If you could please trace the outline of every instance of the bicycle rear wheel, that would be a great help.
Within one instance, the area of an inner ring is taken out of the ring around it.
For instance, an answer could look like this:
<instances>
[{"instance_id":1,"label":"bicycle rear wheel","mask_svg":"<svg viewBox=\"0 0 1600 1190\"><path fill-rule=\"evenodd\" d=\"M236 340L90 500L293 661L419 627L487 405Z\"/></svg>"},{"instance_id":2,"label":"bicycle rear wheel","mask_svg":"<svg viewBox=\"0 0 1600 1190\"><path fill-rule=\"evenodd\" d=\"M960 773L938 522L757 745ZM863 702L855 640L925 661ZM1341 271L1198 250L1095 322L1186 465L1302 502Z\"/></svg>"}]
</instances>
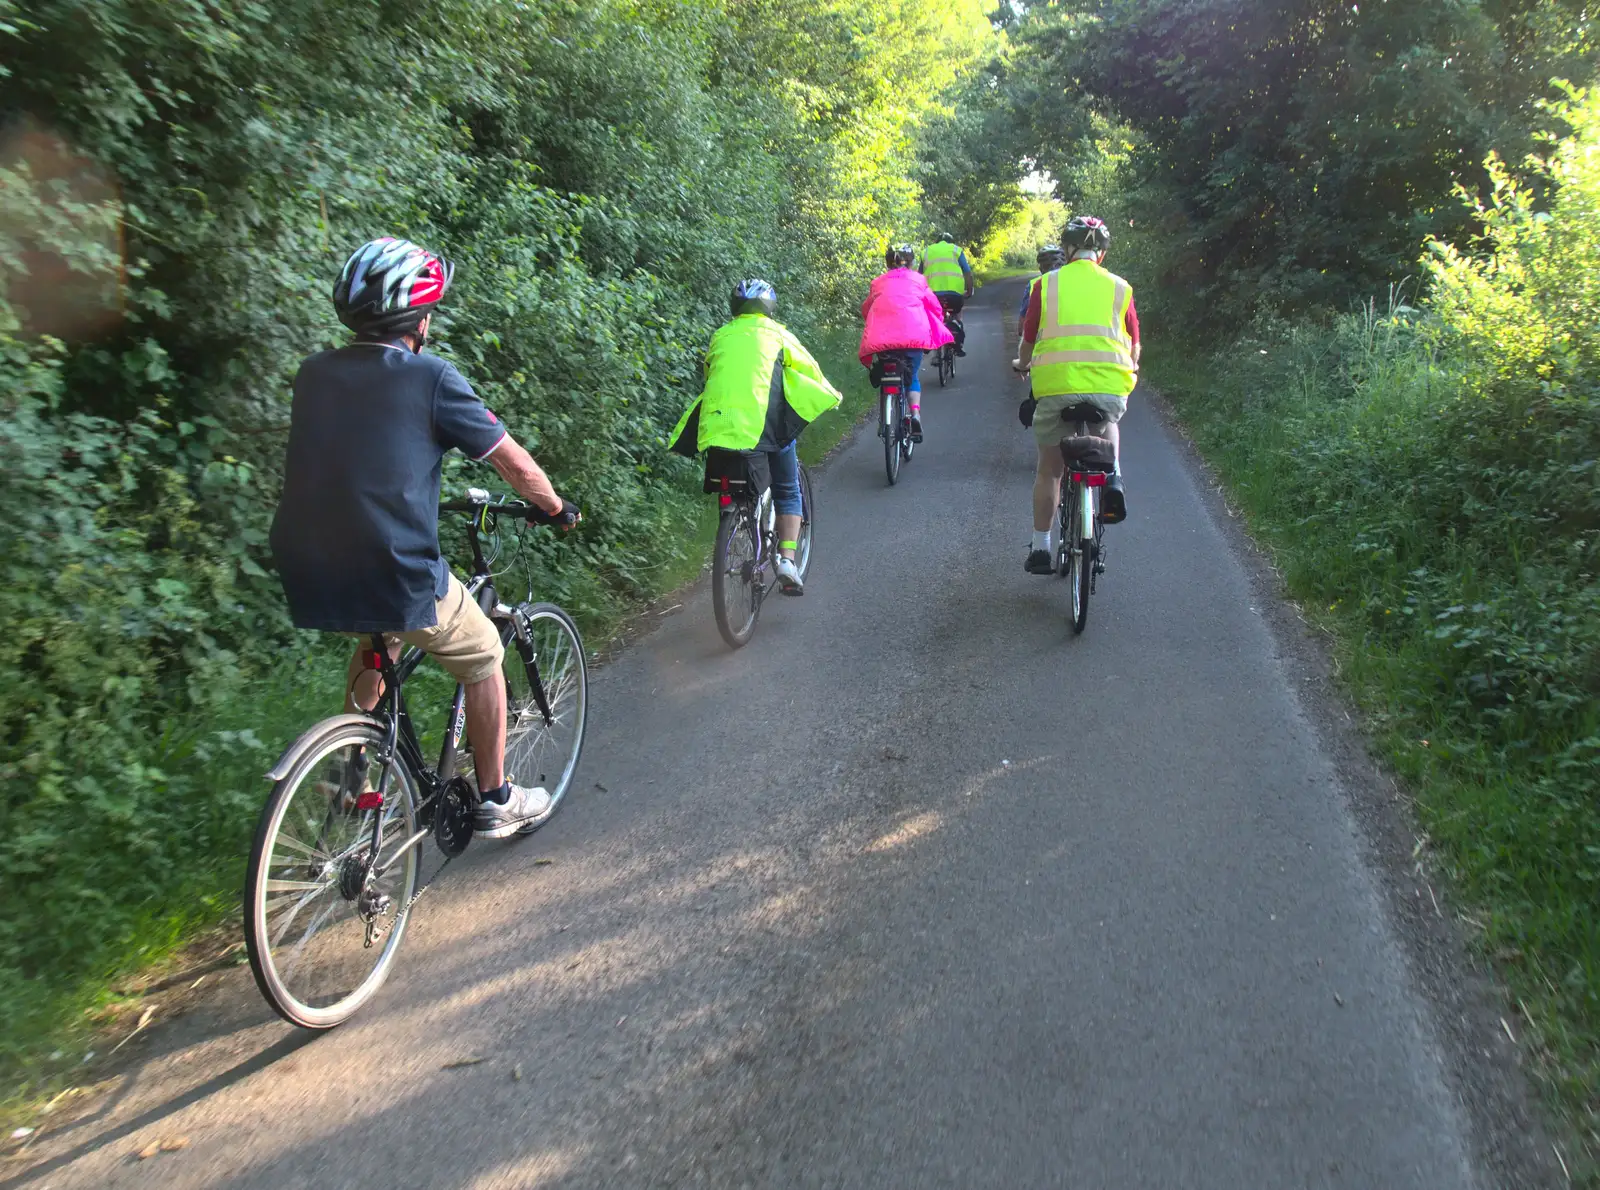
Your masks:
<instances>
[{"instance_id":1,"label":"bicycle rear wheel","mask_svg":"<svg viewBox=\"0 0 1600 1190\"><path fill-rule=\"evenodd\" d=\"M947 353L948 347L938 348L936 363L940 386L945 387L951 374Z\"/></svg>"},{"instance_id":2,"label":"bicycle rear wheel","mask_svg":"<svg viewBox=\"0 0 1600 1190\"><path fill-rule=\"evenodd\" d=\"M888 483L891 487L897 482L902 456L901 440L902 428L901 398L898 393L882 395L882 419L884 432L885 466Z\"/></svg>"},{"instance_id":3,"label":"bicycle rear wheel","mask_svg":"<svg viewBox=\"0 0 1600 1190\"><path fill-rule=\"evenodd\" d=\"M1073 498L1070 503L1071 535L1073 546L1070 558L1070 579L1072 590L1072 626L1075 634L1081 634L1086 626L1092 581L1094 542L1093 537L1083 537L1081 527L1080 501L1086 498L1093 500L1093 489L1073 483Z\"/></svg>"},{"instance_id":4,"label":"bicycle rear wheel","mask_svg":"<svg viewBox=\"0 0 1600 1190\"><path fill-rule=\"evenodd\" d=\"M758 556L757 540L751 511L746 507L739 507L734 511L724 513L720 519L713 560L712 591L717 626L724 640L733 648L742 647L750 639L759 613L762 592L755 573Z\"/></svg>"},{"instance_id":5,"label":"bicycle rear wheel","mask_svg":"<svg viewBox=\"0 0 1600 1190\"><path fill-rule=\"evenodd\" d=\"M383 984L402 940L418 878L418 848L413 848L369 884L365 880L375 815L381 823L380 857L415 833L416 785L405 765L397 760L392 766L385 803L380 809L360 809L358 799L376 785L379 775L375 757L383 742L382 729L376 722L344 722L321 734L310 734L275 785L260 818L247 869L244 922L249 960L259 989L273 1009L288 1022L309 1029L330 1029L351 1017ZM376 939L367 946L368 918L375 920Z\"/></svg>"},{"instance_id":6,"label":"bicycle rear wheel","mask_svg":"<svg viewBox=\"0 0 1600 1190\"><path fill-rule=\"evenodd\" d=\"M509 780L546 789L552 800L551 813L517 834L530 834L550 819L571 786L585 737L587 708L587 670L583 643L575 622L563 609L551 603L523 604L515 612L515 621L501 626L506 649L503 667L507 688L507 728L504 769ZM532 690L536 675L552 717L548 724Z\"/></svg>"},{"instance_id":7,"label":"bicycle rear wheel","mask_svg":"<svg viewBox=\"0 0 1600 1190\"><path fill-rule=\"evenodd\" d=\"M795 559L797 570L803 582L808 573L812 555L815 514L811 483L808 470L803 466L799 467L799 478L803 508L802 513L802 523L798 539Z\"/></svg>"}]
</instances>

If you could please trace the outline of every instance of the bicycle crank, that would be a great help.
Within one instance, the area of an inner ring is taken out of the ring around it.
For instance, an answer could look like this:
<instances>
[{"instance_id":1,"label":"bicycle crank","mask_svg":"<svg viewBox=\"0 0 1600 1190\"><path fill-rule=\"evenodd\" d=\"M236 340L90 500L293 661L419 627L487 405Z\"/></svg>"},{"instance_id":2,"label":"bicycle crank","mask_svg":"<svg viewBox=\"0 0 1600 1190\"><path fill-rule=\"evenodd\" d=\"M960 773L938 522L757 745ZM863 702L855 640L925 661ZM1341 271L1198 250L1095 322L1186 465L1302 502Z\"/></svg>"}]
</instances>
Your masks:
<instances>
[{"instance_id":1,"label":"bicycle crank","mask_svg":"<svg viewBox=\"0 0 1600 1190\"><path fill-rule=\"evenodd\" d=\"M452 858L464 852L472 837L472 812L476 799L462 776L456 776L450 780L436 801L433 830L436 844L447 858Z\"/></svg>"}]
</instances>

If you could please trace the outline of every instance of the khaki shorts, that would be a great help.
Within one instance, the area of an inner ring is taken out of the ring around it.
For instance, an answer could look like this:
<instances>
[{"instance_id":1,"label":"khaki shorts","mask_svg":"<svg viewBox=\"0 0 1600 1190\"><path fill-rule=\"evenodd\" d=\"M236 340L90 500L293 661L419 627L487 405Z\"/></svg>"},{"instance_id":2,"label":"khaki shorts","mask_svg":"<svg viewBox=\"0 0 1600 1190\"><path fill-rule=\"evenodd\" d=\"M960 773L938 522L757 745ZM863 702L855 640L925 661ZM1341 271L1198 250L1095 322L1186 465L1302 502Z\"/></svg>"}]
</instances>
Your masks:
<instances>
[{"instance_id":1,"label":"khaki shorts","mask_svg":"<svg viewBox=\"0 0 1600 1190\"><path fill-rule=\"evenodd\" d=\"M437 625L408 632L384 634L392 649L396 641L415 646L438 661L443 668L461 684L470 685L488 679L501 671L503 647L498 630L456 576L450 575L447 592L436 604ZM346 634L370 640L371 634Z\"/></svg>"},{"instance_id":2,"label":"khaki shorts","mask_svg":"<svg viewBox=\"0 0 1600 1190\"><path fill-rule=\"evenodd\" d=\"M1061 411L1083 403L1094 405L1107 415L1107 424L1118 422L1126 411L1128 398L1112 394L1069 394L1040 397L1034 412L1032 428L1037 443L1042 447L1052 447L1075 431L1075 426L1061 422ZM1087 423L1086 432L1098 437L1106 437L1106 424Z\"/></svg>"}]
</instances>

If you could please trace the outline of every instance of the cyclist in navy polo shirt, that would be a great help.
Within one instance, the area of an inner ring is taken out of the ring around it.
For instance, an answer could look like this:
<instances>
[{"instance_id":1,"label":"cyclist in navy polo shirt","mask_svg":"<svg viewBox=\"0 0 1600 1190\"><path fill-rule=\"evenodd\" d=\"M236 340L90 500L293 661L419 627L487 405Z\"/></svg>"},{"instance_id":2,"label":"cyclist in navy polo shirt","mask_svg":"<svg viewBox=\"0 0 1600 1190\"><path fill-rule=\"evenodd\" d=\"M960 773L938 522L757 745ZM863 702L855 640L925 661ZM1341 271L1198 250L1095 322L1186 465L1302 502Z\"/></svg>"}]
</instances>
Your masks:
<instances>
[{"instance_id":1,"label":"cyclist in navy polo shirt","mask_svg":"<svg viewBox=\"0 0 1600 1190\"><path fill-rule=\"evenodd\" d=\"M550 814L552 800L544 789L518 786L504 770L507 705L499 633L444 560L437 538L442 457L453 448L492 465L517 492L566 529L579 519L578 509L557 495L542 469L486 407L452 363L423 353L433 309L447 290L454 270L448 262L408 241L386 238L367 243L349 258L332 294L339 319L357 335L352 344L305 359L295 379L283 491L269 540L295 626L365 636L384 632L392 657L407 643L423 648L465 687L466 721L482 801L473 823L478 836L496 838L534 829ZM379 682L367 659L370 650L358 645L347 674L347 710L371 710L379 700Z\"/></svg>"}]
</instances>

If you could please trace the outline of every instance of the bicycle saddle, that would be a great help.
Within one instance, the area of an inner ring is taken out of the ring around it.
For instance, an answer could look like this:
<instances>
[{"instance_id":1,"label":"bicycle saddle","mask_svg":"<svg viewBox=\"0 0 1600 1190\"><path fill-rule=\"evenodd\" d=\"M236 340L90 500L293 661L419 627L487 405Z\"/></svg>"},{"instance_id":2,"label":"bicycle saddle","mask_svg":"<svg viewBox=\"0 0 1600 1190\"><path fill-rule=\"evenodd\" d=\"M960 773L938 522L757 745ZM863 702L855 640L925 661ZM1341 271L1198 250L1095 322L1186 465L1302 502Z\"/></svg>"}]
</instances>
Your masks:
<instances>
[{"instance_id":1,"label":"bicycle saddle","mask_svg":"<svg viewBox=\"0 0 1600 1190\"><path fill-rule=\"evenodd\" d=\"M1062 410L1061 417L1062 422L1087 422L1097 424L1106 423L1107 417L1105 412L1097 406L1087 403L1080 403Z\"/></svg>"}]
</instances>

